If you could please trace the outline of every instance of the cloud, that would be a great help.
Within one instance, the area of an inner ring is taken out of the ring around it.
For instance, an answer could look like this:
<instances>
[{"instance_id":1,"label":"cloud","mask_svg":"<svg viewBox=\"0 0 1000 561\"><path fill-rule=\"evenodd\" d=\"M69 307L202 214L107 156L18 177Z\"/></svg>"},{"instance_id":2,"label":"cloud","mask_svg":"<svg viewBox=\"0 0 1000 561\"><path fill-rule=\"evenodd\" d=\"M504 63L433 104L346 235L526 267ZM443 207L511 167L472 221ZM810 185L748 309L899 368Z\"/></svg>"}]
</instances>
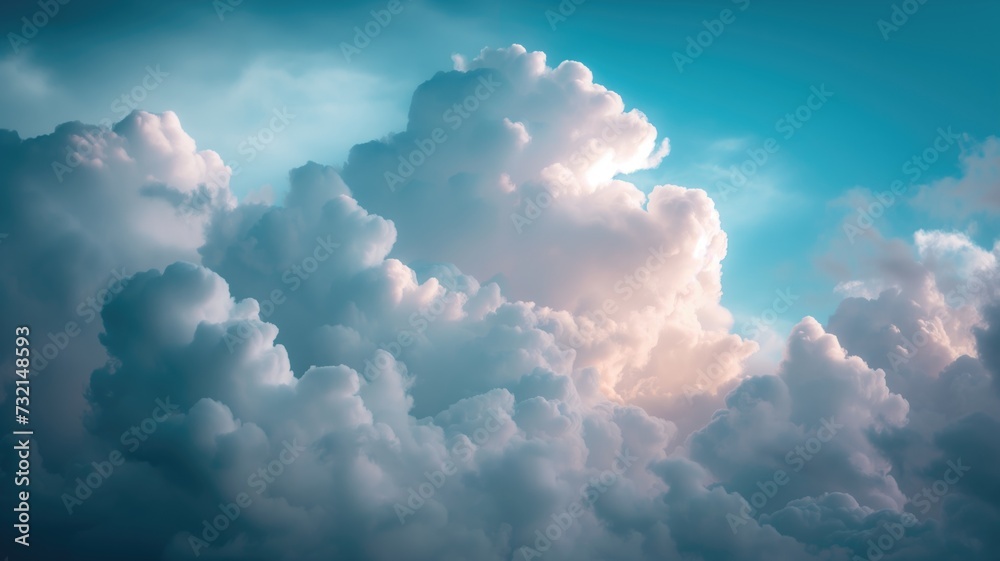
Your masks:
<instances>
[{"instance_id":1,"label":"cloud","mask_svg":"<svg viewBox=\"0 0 1000 561\"><path fill-rule=\"evenodd\" d=\"M599 369L604 390L627 400L655 401L678 396L723 349L738 358L706 391L734 377L736 364L756 347L727 333L733 318L721 305L721 265L727 242L712 201L701 191L670 185L655 186L649 194L614 176L656 166L667 153L667 143L639 110L627 110L620 96L593 82L589 69L573 61L547 67L544 54L515 45L508 49L486 50L459 71L441 73L418 88L411 103L409 124L404 132L355 147L344 169L344 178L362 205L392 220L401 234L392 254L403 260L449 261L479 279L494 279L508 296L572 314L556 316L562 344L576 348L579 363ZM668 378L655 374L670 365L676 374Z\"/></svg>"},{"instance_id":2,"label":"cloud","mask_svg":"<svg viewBox=\"0 0 1000 561\"><path fill-rule=\"evenodd\" d=\"M993 213L1000 209L1000 138L989 136L984 140L965 149L960 157L960 174L954 177L946 177L920 187L913 203L923 210L938 214L963 217L981 213Z\"/></svg>"},{"instance_id":3,"label":"cloud","mask_svg":"<svg viewBox=\"0 0 1000 561\"><path fill-rule=\"evenodd\" d=\"M807 318L794 327L776 377L768 376L748 379L726 397L727 408L717 413L708 425L690 437L691 457L712 471L724 486L749 497L761 481L770 481L777 470L783 470L790 478L780 491L789 497L816 496L831 490L845 492L871 508L900 508L904 500L892 477L886 475L886 463L880 460L868 440L868 434L906 425L909 404L901 396L890 391L882 370L873 370L857 357L848 357L836 337L827 333L813 318Z\"/></svg>"},{"instance_id":4,"label":"cloud","mask_svg":"<svg viewBox=\"0 0 1000 561\"><path fill-rule=\"evenodd\" d=\"M73 122L59 126L53 134L25 140L12 131L0 132L0 176L6 187L0 195L0 230L10 234L2 246L5 262L18 264L0 271L0 305L5 311L2 327L12 333L17 322L29 322L36 348L32 364L38 374L37 391L51 396L51 410L35 417L39 430L51 431L54 446L49 460L61 466L83 451L85 435L77 422L67 424L65 418L78 419L84 410L83 385L89 370L103 365L108 355L98 343L101 306L122 289L122 281L137 272L181 260L198 261L197 249L205 243L204 230L216 210L235 206L235 199L225 186L229 173L215 153L198 149L171 112L159 116L135 112L110 130Z\"/></svg>"},{"instance_id":5,"label":"cloud","mask_svg":"<svg viewBox=\"0 0 1000 561\"><path fill-rule=\"evenodd\" d=\"M731 333L732 317L720 302L727 241L712 200L702 191L661 184L647 194L616 175L657 166L669 146L643 115L598 83L580 62L547 67L544 55L518 46L484 52L458 70L437 74L415 90L406 130L355 147L343 171L312 162L290 171L288 192L280 205L259 198L237 204L221 157L198 147L173 114L133 113L109 130L68 122L50 135L24 140L6 130L0 137L0 230L12 233L0 249L19 266L0 270L5 330L30 317L33 341L48 365L34 379L49 409L38 418L32 490L37 535L60 535L34 549L40 556L116 559L518 559L536 552L546 559L853 559L906 522L904 535L882 549L886 557L992 559L997 548L989 522L997 519L996 393L981 390L995 380L995 255L960 235L925 231L913 243L885 242L872 251L871 275L850 286L879 282L880 292L845 299L826 326L807 316L790 331L777 371L751 378L742 366L757 346ZM934 485L959 457L972 468L924 514L916 494ZM82 157L61 175L68 148ZM407 176L390 190L386 171Z\"/></svg>"}]
</instances>

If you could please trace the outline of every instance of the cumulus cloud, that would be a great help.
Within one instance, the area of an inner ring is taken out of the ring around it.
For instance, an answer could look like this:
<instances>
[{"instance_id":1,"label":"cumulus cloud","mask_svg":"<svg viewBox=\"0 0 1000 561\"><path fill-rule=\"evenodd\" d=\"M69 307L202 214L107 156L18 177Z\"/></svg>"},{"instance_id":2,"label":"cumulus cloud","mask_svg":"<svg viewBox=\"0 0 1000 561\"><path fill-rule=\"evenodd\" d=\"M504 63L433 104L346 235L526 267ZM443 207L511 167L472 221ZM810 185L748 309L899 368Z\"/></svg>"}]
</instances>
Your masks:
<instances>
[{"instance_id":1,"label":"cumulus cloud","mask_svg":"<svg viewBox=\"0 0 1000 561\"><path fill-rule=\"evenodd\" d=\"M845 299L826 326L807 316L791 330L777 371L750 378L742 365L757 346L732 333L732 316L720 303L727 239L711 199L702 191L664 184L645 191L617 176L658 165L670 146L650 123L576 61L549 67L543 54L516 46L481 53L417 87L405 130L355 147L342 170L311 162L293 170L281 205L257 198L237 204L227 184L232 171L184 132L176 115L135 112L109 130L68 122L50 135L24 140L11 131L0 134L1 230L12 233L0 248L17 265L0 271L5 330L31 317L32 337L46 365L35 375L50 414L39 419L32 489L38 534L61 537L35 546L42 557L189 559L854 559L893 535L886 557L990 559L997 548L989 523L998 519L996 422L996 254L959 234L921 231L913 243L887 242L875 252L872 278L853 279L861 295ZM954 461L972 468L955 481Z\"/></svg>"},{"instance_id":2,"label":"cumulus cloud","mask_svg":"<svg viewBox=\"0 0 1000 561\"><path fill-rule=\"evenodd\" d=\"M702 381L701 390L710 392L736 376L739 363L757 347L729 333L733 317L718 303L721 296L721 264L727 243L713 203L704 192L670 185L655 186L648 194L615 175L656 166L667 153L669 144L637 109L626 110L622 97L594 82L590 70L571 60L549 68L544 54L515 45L507 49L487 50L455 71L438 74L415 91L407 130L354 148L344 169L344 177L361 205L392 220L401 234L392 254L403 260L449 261L479 279L494 279L509 297L546 307L562 344L576 349L578 364L599 370L603 391L622 399L652 404L679 397L684 386L695 386L697 369L707 369L722 350L733 354L722 375Z\"/></svg>"}]
</instances>

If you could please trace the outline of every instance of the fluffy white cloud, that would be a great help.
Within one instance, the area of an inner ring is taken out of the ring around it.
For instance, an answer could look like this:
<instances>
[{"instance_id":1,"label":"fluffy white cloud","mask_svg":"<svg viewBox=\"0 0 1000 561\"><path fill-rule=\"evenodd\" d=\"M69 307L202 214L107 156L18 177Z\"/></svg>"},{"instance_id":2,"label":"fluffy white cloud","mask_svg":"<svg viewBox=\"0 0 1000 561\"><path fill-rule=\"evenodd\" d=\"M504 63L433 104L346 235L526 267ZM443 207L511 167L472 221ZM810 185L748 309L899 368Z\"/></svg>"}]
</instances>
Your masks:
<instances>
[{"instance_id":1,"label":"fluffy white cloud","mask_svg":"<svg viewBox=\"0 0 1000 561\"><path fill-rule=\"evenodd\" d=\"M655 186L649 194L614 176L655 166L666 155L668 144L637 109L627 111L620 96L593 82L592 73L580 63L570 61L548 68L544 54L515 45L507 49L485 50L472 61L462 61L462 71L440 74L419 87L414 94L407 131L355 147L344 170L345 179L362 205L392 220L401 234L392 254L404 260L449 261L478 279L494 279L509 297L548 307L561 344L577 349L577 366L593 366L600 373L602 390L617 398L651 404L681 397L682 388L695 385L698 369L707 369L722 350L734 354L722 374L697 384L706 392L736 377L740 361L757 347L729 333L733 318L719 303L721 295L721 264L727 244L714 205L704 192L670 185Z\"/></svg>"}]
</instances>

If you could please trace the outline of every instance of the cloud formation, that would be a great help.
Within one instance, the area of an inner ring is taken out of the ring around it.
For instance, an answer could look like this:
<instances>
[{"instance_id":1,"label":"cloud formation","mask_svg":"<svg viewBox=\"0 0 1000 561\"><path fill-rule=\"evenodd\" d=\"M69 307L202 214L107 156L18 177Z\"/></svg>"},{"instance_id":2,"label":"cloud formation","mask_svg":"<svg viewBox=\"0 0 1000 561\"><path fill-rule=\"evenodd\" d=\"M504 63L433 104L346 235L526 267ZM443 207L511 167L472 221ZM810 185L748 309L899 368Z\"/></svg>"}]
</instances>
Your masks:
<instances>
[{"instance_id":1,"label":"cloud formation","mask_svg":"<svg viewBox=\"0 0 1000 561\"><path fill-rule=\"evenodd\" d=\"M762 559L993 559L1000 546L992 530L1000 516L998 463L997 249L983 249L963 234L921 230L912 242L876 240L868 277L854 280L869 296L847 297L826 325L806 316L790 332L777 370L753 377L742 366L758 345L732 333L733 318L720 302L727 239L712 201L703 191L667 184L645 192L617 175L658 166L670 146L642 114L603 86L577 61L547 67L545 56L516 45L464 60L416 88L406 130L355 147L342 170L311 162L291 171L284 203L238 202L227 185L231 172L214 152L199 149L174 114L132 113L110 130L71 122L38 139L0 133L0 229L12 233L0 249L17 266L0 270L4 329L31 317L39 393L48 396L38 431L33 488L39 535L61 537L36 546L39 556L112 559Z\"/></svg>"}]
</instances>

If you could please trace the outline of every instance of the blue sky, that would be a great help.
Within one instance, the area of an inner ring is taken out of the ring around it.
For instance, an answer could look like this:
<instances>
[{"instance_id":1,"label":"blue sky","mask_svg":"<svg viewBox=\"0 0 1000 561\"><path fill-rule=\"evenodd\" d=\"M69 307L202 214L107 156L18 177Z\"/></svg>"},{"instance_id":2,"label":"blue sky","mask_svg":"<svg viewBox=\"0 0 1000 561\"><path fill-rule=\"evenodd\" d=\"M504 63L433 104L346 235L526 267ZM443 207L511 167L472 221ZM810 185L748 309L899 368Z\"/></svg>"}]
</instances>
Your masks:
<instances>
[{"instance_id":1,"label":"blue sky","mask_svg":"<svg viewBox=\"0 0 1000 561\"><path fill-rule=\"evenodd\" d=\"M1000 125L997 2L932 0L480 1L22 0L0 6L0 322L0 332L27 337L0 345L0 410L22 404L21 385L33 384L31 511L35 559L290 560L600 560L641 561L997 559L1000 501ZM0 458L0 477L11 485L15 457Z\"/></svg>"}]
</instances>

